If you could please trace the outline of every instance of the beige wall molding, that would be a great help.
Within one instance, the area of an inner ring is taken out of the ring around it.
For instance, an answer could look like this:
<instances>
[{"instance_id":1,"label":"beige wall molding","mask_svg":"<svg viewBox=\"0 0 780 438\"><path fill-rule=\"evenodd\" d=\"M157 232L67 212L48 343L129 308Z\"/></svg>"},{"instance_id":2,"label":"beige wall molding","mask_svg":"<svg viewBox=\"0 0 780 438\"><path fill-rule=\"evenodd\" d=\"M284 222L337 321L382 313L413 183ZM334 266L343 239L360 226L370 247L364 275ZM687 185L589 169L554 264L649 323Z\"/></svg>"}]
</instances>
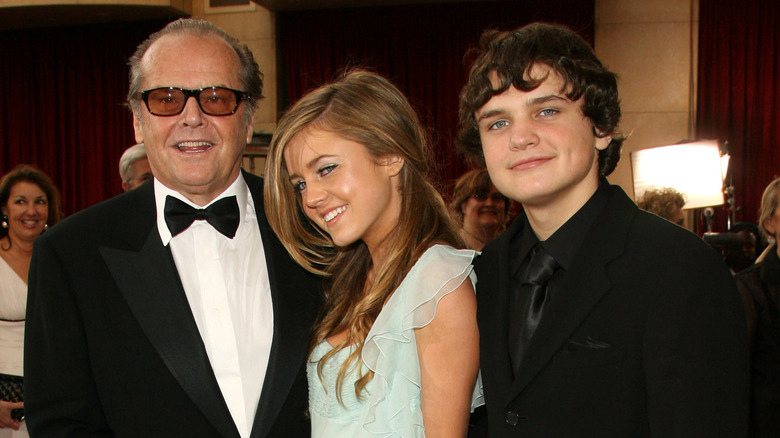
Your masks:
<instances>
[{"instance_id":1,"label":"beige wall molding","mask_svg":"<svg viewBox=\"0 0 780 438\"><path fill-rule=\"evenodd\" d=\"M192 15L192 0L70 0L0 0L0 14L3 18L0 22L0 30L66 26L124 21L152 20Z\"/></svg>"},{"instance_id":2,"label":"beige wall molding","mask_svg":"<svg viewBox=\"0 0 780 438\"><path fill-rule=\"evenodd\" d=\"M209 14L229 13L246 12L253 12L257 10L258 6L257 4L250 0L239 1L233 0L201 0L203 3L204 13Z\"/></svg>"}]
</instances>

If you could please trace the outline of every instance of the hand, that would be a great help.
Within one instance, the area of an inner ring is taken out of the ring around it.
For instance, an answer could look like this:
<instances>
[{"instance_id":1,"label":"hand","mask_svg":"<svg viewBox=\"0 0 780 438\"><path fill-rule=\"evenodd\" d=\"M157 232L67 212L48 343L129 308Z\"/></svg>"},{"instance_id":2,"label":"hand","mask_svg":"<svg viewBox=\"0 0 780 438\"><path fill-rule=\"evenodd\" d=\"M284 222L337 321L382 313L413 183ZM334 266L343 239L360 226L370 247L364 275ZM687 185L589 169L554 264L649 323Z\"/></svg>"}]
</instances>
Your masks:
<instances>
[{"instance_id":1,"label":"hand","mask_svg":"<svg viewBox=\"0 0 780 438\"><path fill-rule=\"evenodd\" d=\"M10 428L16 430L20 429L20 422L17 420L11 418L11 411L15 409L20 409L24 407L23 402L14 402L0 401L0 428Z\"/></svg>"}]
</instances>

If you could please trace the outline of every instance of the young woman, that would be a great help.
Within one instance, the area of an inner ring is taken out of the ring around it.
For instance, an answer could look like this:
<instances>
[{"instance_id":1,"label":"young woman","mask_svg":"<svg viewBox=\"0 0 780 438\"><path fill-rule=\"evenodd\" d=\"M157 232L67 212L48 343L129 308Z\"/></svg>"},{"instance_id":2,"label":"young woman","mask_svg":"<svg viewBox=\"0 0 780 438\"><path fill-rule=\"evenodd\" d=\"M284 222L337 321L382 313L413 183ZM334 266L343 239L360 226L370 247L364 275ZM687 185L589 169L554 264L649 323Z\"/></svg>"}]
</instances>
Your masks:
<instances>
[{"instance_id":1,"label":"young woman","mask_svg":"<svg viewBox=\"0 0 780 438\"><path fill-rule=\"evenodd\" d=\"M270 223L292 256L310 271L324 275L326 303L318 323L314 326L308 367L310 410L313 437L466 437L471 400L478 371L478 336L472 260L476 252L465 249L440 195L428 180L428 146L425 134L405 97L387 80L370 72L352 71L338 81L315 90L296 103L280 121L270 147L266 172L265 201Z\"/></svg>"}]
</instances>

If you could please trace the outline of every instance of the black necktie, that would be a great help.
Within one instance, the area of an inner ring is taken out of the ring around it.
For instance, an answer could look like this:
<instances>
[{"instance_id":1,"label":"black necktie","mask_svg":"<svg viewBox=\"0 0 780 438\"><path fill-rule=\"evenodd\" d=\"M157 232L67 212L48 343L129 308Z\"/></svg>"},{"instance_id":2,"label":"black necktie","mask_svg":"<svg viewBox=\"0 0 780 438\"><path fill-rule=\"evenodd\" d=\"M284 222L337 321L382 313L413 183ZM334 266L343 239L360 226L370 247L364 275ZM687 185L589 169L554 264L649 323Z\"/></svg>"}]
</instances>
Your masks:
<instances>
[{"instance_id":1,"label":"black necktie","mask_svg":"<svg viewBox=\"0 0 780 438\"><path fill-rule=\"evenodd\" d=\"M516 285L514 293L510 299L510 310L511 310L509 326L509 350L513 368L516 372L519 367L520 362L529 342L541 319L543 308L547 298L547 284L554 273L560 266L541 244L537 243L532 250L525 274L521 280L521 273L516 273L514 280Z\"/></svg>"},{"instance_id":2,"label":"black necktie","mask_svg":"<svg viewBox=\"0 0 780 438\"><path fill-rule=\"evenodd\" d=\"M234 237L239 224L240 218L239 208L237 202L236 196L225 197L202 209L193 207L178 199L172 196L167 196L164 209L165 221L172 235L175 236L185 230L196 220L205 220L210 224L218 231L227 237L232 239Z\"/></svg>"}]
</instances>

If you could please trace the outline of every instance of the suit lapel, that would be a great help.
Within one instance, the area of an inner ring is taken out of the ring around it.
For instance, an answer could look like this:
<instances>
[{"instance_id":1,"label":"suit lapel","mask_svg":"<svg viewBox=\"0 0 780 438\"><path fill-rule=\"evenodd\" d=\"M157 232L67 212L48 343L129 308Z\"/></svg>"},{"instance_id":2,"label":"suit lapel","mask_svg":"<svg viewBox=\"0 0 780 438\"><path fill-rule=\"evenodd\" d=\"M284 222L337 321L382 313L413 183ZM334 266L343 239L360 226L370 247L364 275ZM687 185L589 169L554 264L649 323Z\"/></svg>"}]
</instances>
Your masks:
<instances>
[{"instance_id":1,"label":"suit lapel","mask_svg":"<svg viewBox=\"0 0 780 438\"><path fill-rule=\"evenodd\" d=\"M610 284L603 263L595 258L599 255L592 254L582 257L578 256L556 293L555 299L550 301L544 311L544 315L525 352L513 386L515 394L519 393L546 365L564 344L608 290Z\"/></svg>"},{"instance_id":2,"label":"suit lapel","mask_svg":"<svg viewBox=\"0 0 780 438\"><path fill-rule=\"evenodd\" d=\"M480 350L484 353L481 366L483 374L491 374L493 378L505 384L513 381L513 373L508 352L508 347L509 303L510 283L512 274L509 267L510 253L510 244L513 237L522 231L525 220L522 214L513 223L509 229L489 244L475 262L475 269L477 276L478 319L482 346ZM495 357L496 351L501 356Z\"/></svg>"},{"instance_id":3,"label":"suit lapel","mask_svg":"<svg viewBox=\"0 0 780 438\"><path fill-rule=\"evenodd\" d=\"M548 303L541 321L527 349L513 385L513 394L519 394L532 379L544 368L587 317L600 300L606 295L611 285L606 269L607 264L624 252L628 231L632 217L637 207L618 189L610 186L611 194L610 199L588 233L561 285L555 292L555 297Z\"/></svg>"},{"instance_id":4,"label":"suit lapel","mask_svg":"<svg viewBox=\"0 0 780 438\"><path fill-rule=\"evenodd\" d=\"M311 294L303 293L314 285L310 277L292 261L284 247L273 232L268 223L263 209L262 180L254 175L244 173L245 177L254 201L265 254L273 303L274 321L273 341L264 383L251 434L252 438L266 437L274 423L305 359L309 340L309 330L317 304L311 302Z\"/></svg>"},{"instance_id":5,"label":"suit lapel","mask_svg":"<svg viewBox=\"0 0 780 438\"><path fill-rule=\"evenodd\" d=\"M169 249L163 246L154 221L156 216L152 184L148 184L138 190L145 190L143 202L129 208L123 218L134 231L130 235L132 241L134 232L141 228L148 231L143 242L128 242L131 249L107 247L101 247L100 251L117 285L142 329L172 374L203 414L220 432L222 436L239 436L217 383ZM135 233L135 238L142 237L142 233Z\"/></svg>"}]
</instances>

